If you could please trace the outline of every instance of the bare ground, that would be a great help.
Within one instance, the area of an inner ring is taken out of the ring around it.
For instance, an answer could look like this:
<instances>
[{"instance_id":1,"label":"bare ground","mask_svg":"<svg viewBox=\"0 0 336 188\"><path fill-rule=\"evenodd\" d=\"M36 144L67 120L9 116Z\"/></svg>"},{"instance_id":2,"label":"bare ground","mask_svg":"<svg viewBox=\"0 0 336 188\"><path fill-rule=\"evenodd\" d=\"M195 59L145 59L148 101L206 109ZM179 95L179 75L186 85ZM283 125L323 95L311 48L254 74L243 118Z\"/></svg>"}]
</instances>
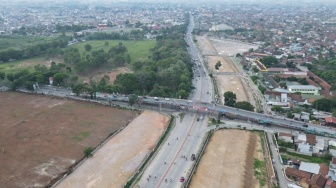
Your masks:
<instances>
[{"instance_id":1,"label":"bare ground","mask_svg":"<svg viewBox=\"0 0 336 188\"><path fill-rule=\"evenodd\" d=\"M206 188L210 187L215 188L220 188L225 187L244 188L259 187L259 183L254 176L254 157L258 157L261 148L259 136L257 134L246 131L236 130L219 130L214 133L211 138L197 168L196 172L193 176L190 186L192 188Z\"/></svg>"},{"instance_id":2,"label":"bare ground","mask_svg":"<svg viewBox=\"0 0 336 188\"><path fill-rule=\"evenodd\" d=\"M219 55L224 55L228 56L229 54L234 55L238 54L236 53L241 53L241 54L248 51L250 48L257 49L258 47L258 45L250 44L237 41L227 40L217 39L211 38L210 41L213 46L217 51Z\"/></svg>"},{"instance_id":3,"label":"bare ground","mask_svg":"<svg viewBox=\"0 0 336 188\"><path fill-rule=\"evenodd\" d=\"M119 74L126 73L133 73L133 71L132 71L126 67L121 67L107 72L105 71L107 70L99 69L95 71L94 71L88 75L84 76L83 77L83 82L89 82L90 78L91 79L98 81L105 75L109 76L110 80L109 81L110 84L113 84L114 80L115 80L117 75Z\"/></svg>"},{"instance_id":4,"label":"bare ground","mask_svg":"<svg viewBox=\"0 0 336 188\"><path fill-rule=\"evenodd\" d=\"M234 42L226 40L222 40L214 39L209 40L204 36L198 36L197 39L198 40L197 44L201 50L205 58L208 63L210 70L215 73L219 73L223 72L230 73L239 73L240 71L228 56L230 54L235 54L249 49L249 47L255 47L257 46L238 42ZM237 97L237 101L246 101L250 102L254 106L256 106L256 103L250 90L245 84L242 77L233 75L216 75L217 82L218 86L219 94L221 96L222 104L224 104L224 99L223 94L228 91L233 91ZM215 70L215 64L219 61L223 64L219 68L219 70Z\"/></svg>"},{"instance_id":5,"label":"bare ground","mask_svg":"<svg viewBox=\"0 0 336 188\"><path fill-rule=\"evenodd\" d=\"M119 188L126 184L127 180L133 175L158 142L162 134L166 128L169 122L169 117L152 111L146 111L132 121L124 130L111 139L91 157L60 183L57 187L61 188L74 187L107 187L111 188L114 187Z\"/></svg>"},{"instance_id":6,"label":"bare ground","mask_svg":"<svg viewBox=\"0 0 336 188\"><path fill-rule=\"evenodd\" d=\"M82 158L84 148L89 146L96 147L111 134L127 124L132 119L136 116L136 111L123 110L101 106L95 104L55 98L10 92L2 92L0 95L0 112L1 116L0 131L0 161L1 165L0 172L0 187L9 187L13 188L22 187L45 187L66 171L72 165Z\"/></svg>"}]
</instances>

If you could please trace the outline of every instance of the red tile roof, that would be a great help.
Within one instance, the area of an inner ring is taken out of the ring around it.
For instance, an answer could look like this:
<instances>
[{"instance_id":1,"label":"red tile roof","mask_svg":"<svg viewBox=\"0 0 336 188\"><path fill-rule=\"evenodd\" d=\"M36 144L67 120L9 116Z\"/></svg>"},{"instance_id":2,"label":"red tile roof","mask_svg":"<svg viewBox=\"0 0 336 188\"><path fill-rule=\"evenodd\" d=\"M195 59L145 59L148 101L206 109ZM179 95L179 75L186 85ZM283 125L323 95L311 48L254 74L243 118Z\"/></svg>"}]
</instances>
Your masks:
<instances>
[{"instance_id":1,"label":"red tile roof","mask_svg":"<svg viewBox=\"0 0 336 188\"><path fill-rule=\"evenodd\" d=\"M327 123L335 123L336 125L336 118L330 117L326 117L325 120Z\"/></svg>"},{"instance_id":2,"label":"red tile roof","mask_svg":"<svg viewBox=\"0 0 336 188\"><path fill-rule=\"evenodd\" d=\"M320 188L323 188L327 180L327 179L322 176L323 175L317 174L319 175L314 175L312 179L311 180L310 185L314 185Z\"/></svg>"},{"instance_id":3,"label":"red tile roof","mask_svg":"<svg viewBox=\"0 0 336 188\"><path fill-rule=\"evenodd\" d=\"M311 134L306 134L306 139L308 144L309 143L311 145L315 145L316 143L316 136Z\"/></svg>"},{"instance_id":4,"label":"red tile roof","mask_svg":"<svg viewBox=\"0 0 336 188\"><path fill-rule=\"evenodd\" d=\"M289 176L297 178L305 178L310 179L311 175L311 173L296 169L288 167L285 170L286 175Z\"/></svg>"},{"instance_id":5,"label":"red tile roof","mask_svg":"<svg viewBox=\"0 0 336 188\"><path fill-rule=\"evenodd\" d=\"M320 168L319 173L320 174L324 177L327 177L329 169L329 168L330 167L325 164L320 164Z\"/></svg>"}]
</instances>

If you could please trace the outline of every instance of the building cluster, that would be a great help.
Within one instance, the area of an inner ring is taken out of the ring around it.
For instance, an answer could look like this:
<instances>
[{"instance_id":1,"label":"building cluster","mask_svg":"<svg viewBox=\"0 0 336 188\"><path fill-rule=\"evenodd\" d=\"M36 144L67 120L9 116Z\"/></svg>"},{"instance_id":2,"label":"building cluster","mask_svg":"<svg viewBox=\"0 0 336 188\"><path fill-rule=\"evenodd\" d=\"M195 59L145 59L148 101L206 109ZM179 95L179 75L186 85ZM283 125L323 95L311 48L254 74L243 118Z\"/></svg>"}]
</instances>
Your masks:
<instances>
[{"instance_id":1,"label":"building cluster","mask_svg":"<svg viewBox=\"0 0 336 188\"><path fill-rule=\"evenodd\" d=\"M330 50L336 51L336 19L335 4L330 5L302 4L283 5L279 6L270 4L262 5L247 5L243 4L239 5L219 5L215 7L200 7L194 12L198 19L196 25L202 31L224 31L214 33L215 36L222 38L227 38L261 45L261 48L253 50L263 53L279 57L284 62L289 62L288 56L293 56L297 58L289 60L296 63L305 62L310 62L319 56L326 57L330 57Z\"/></svg>"},{"instance_id":2,"label":"building cluster","mask_svg":"<svg viewBox=\"0 0 336 188\"><path fill-rule=\"evenodd\" d=\"M56 25L67 26L79 25L100 30L106 30L110 29L145 26L151 29L156 30L174 25L178 25L185 22L185 12L183 8L175 7L171 8L166 6L148 4L133 6L135 5L130 4L96 5L81 3L72 5L68 3L37 3L31 2L25 6L7 3L0 5L0 34L14 34L19 33L22 31L27 35L51 35L57 30Z\"/></svg>"},{"instance_id":3,"label":"building cluster","mask_svg":"<svg viewBox=\"0 0 336 188\"><path fill-rule=\"evenodd\" d=\"M322 163L321 164L305 162L294 158L287 159L283 159L283 162L286 166L284 171L286 176L289 180L294 182L304 188L316 187L317 188L331 188L336 187L336 148L336 140L324 137L316 136L312 134L307 134L296 132L292 133L288 133L278 132L278 140L285 142L292 143L295 149L286 149L288 151L309 156L323 156L329 153L333 156L329 164L329 165Z\"/></svg>"}]
</instances>

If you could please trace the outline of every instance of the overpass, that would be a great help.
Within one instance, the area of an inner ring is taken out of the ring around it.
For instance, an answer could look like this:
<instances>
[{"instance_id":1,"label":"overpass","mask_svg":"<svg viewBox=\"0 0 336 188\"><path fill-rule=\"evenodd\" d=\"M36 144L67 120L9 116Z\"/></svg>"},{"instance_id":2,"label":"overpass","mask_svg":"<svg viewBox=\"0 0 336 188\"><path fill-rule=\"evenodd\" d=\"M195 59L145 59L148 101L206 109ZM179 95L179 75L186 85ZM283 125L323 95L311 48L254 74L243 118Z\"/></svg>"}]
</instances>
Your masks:
<instances>
[{"instance_id":1,"label":"overpass","mask_svg":"<svg viewBox=\"0 0 336 188\"><path fill-rule=\"evenodd\" d=\"M168 108L184 110L190 112L202 113L206 113L219 116L225 116L231 119L243 119L249 121L267 125L279 126L300 131L307 131L324 134L328 136L336 137L336 131L328 127L320 126L311 124L310 123L308 127L304 127L305 122L298 121L282 117L278 117L270 115L253 112L231 107L217 104L198 101L187 100L181 99L168 98L148 97L139 97L140 104L154 105L160 107L164 107ZM100 95L98 93L97 98L101 100L127 102L128 100L127 96Z\"/></svg>"}]
</instances>

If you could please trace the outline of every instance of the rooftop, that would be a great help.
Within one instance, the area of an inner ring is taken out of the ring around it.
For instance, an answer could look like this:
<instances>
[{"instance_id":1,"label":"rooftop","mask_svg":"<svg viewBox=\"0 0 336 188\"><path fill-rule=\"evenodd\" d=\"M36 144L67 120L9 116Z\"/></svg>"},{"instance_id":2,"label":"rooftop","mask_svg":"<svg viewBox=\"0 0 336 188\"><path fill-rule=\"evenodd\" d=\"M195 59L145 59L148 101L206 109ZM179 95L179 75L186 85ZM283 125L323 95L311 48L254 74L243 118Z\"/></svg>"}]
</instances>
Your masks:
<instances>
[{"instance_id":1,"label":"rooftop","mask_svg":"<svg viewBox=\"0 0 336 188\"><path fill-rule=\"evenodd\" d=\"M301 162L301 166L300 164L299 170L300 170L311 173L316 174L318 174L320 170L320 165L315 163L313 163Z\"/></svg>"},{"instance_id":2,"label":"rooftop","mask_svg":"<svg viewBox=\"0 0 336 188\"><path fill-rule=\"evenodd\" d=\"M290 89L309 89L316 90L321 89L317 87L312 85L291 85L287 87Z\"/></svg>"},{"instance_id":3,"label":"rooftop","mask_svg":"<svg viewBox=\"0 0 336 188\"><path fill-rule=\"evenodd\" d=\"M286 175L291 176L298 178L305 178L310 179L311 175L311 173L296 169L288 167L285 170Z\"/></svg>"}]
</instances>

